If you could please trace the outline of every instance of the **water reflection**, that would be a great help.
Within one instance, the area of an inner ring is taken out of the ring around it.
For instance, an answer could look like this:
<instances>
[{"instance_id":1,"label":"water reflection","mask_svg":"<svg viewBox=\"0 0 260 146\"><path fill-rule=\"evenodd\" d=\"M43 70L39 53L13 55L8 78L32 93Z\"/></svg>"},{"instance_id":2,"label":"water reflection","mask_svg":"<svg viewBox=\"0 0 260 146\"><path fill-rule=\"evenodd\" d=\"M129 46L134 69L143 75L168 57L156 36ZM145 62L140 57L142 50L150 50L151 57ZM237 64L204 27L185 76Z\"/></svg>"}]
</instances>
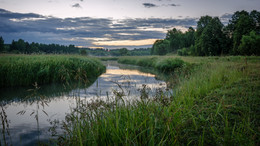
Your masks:
<instances>
[{"instance_id":1,"label":"water reflection","mask_svg":"<svg viewBox=\"0 0 260 146\"><path fill-rule=\"evenodd\" d=\"M166 89L167 84L163 81L155 79L155 75L145 71L141 71L137 67L133 66L120 65L114 62L106 62L107 69L105 73L100 76L95 82L87 87L83 86L66 86L59 84L55 84L44 86L28 91L28 88L18 88L0 89L2 112L1 110L2 124L1 131L7 135L1 135L1 142L6 141L6 143L16 145L37 145L39 141L48 141L52 134L48 131L50 127L50 121L54 121L55 119L64 120L66 113L70 113L72 109L76 107L77 99L83 100L87 102L94 98L105 98L113 96L113 91L123 89L127 95L126 98L135 98L141 95L139 89L141 89L143 84L145 84L151 89L150 95L153 96L158 88Z\"/></svg>"}]
</instances>

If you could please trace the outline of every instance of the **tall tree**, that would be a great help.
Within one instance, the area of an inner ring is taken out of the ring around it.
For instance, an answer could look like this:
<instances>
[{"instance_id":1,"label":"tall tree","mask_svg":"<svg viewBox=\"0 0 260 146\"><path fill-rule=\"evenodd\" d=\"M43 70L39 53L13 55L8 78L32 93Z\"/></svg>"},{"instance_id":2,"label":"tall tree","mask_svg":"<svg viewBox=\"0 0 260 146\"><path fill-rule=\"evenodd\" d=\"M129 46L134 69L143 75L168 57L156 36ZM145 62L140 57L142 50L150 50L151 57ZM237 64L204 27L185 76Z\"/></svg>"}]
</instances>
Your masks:
<instances>
[{"instance_id":1,"label":"tall tree","mask_svg":"<svg viewBox=\"0 0 260 146\"><path fill-rule=\"evenodd\" d=\"M259 12L255 10L253 10L252 12L251 10L250 17L253 19L255 27L254 32L255 30L256 34L260 34L260 12Z\"/></svg>"},{"instance_id":2,"label":"tall tree","mask_svg":"<svg viewBox=\"0 0 260 146\"><path fill-rule=\"evenodd\" d=\"M226 46L225 37L223 31L222 33L223 25L219 19L218 17L214 17L214 18L207 16L204 17L200 17L202 18L198 21L198 31L196 37L196 43L195 48L196 46L196 55L203 56L219 55L224 51L222 51Z\"/></svg>"},{"instance_id":3,"label":"tall tree","mask_svg":"<svg viewBox=\"0 0 260 146\"><path fill-rule=\"evenodd\" d=\"M153 45L151 52L152 55L164 55L168 53L167 50L169 50L170 45L170 41L166 39L164 40L156 40L156 41Z\"/></svg>"},{"instance_id":4,"label":"tall tree","mask_svg":"<svg viewBox=\"0 0 260 146\"><path fill-rule=\"evenodd\" d=\"M205 55L203 51L201 50L203 50L202 46L204 45L202 44L203 42L201 39L201 37L205 28L206 28L212 19L212 17L208 16L202 16L197 23L197 30L195 36L195 53L194 55L202 56ZM206 37L204 34L204 39L205 41Z\"/></svg>"},{"instance_id":5,"label":"tall tree","mask_svg":"<svg viewBox=\"0 0 260 146\"><path fill-rule=\"evenodd\" d=\"M4 41L1 35L0 40L0 52L4 51Z\"/></svg>"},{"instance_id":6,"label":"tall tree","mask_svg":"<svg viewBox=\"0 0 260 146\"><path fill-rule=\"evenodd\" d=\"M169 40L170 44L170 45L167 49L168 54L169 52L173 52L184 47L184 44L185 42L183 38L183 33L179 30L176 29L176 28L172 28L174 29L168 31L166 35L166 40Z\"/></svg>"},{"instance_id":7,"label":"tall tree","mask_svg":"<svg viewBox=\"0 0 260 146\"><path fill-rule=\"evenodd\" d=\"M227 27L229 30L230 35L233 42L232 50L231 53L235 55L237 55L239 54L238 50L239 44L240 46L241 40L243 35L248 35L251 31L256 29L256 24L254 20L247 11L238 11L234 13L230 22ZM254 15L253 13L252 15Z\"/></svg>"},{"instance_id":8,"label":"tall tree","mask_svg":"<svg viewBox=\"0 0 260 146\"><path fill-rule=\"evenodd\" d=\"M195 41L195 30L191 27L190 26L187 32L185 32L184 37L184 46L182 46L187 48L193 45L194 45Z\"/></svg>"}]
</instances>

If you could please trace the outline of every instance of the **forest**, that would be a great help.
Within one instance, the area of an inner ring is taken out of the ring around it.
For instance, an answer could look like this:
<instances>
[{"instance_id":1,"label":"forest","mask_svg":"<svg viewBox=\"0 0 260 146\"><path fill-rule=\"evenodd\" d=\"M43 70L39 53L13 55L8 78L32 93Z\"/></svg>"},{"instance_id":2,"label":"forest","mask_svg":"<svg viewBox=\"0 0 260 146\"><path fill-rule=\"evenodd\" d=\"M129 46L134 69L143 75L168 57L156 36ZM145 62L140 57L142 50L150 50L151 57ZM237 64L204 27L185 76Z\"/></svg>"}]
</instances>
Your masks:
<instances>
[{"instance_id":1,"label":"forest","mask_svg":"<svg viewBox=\"0 0 260 146\"><path fill-rule=\"evenodd\" d=\"M250 12L244 11L238 11L234 13L228 25L224 26L218 17L202 16L197 23L197 27L196 30L191 27L185 32L180 31L175 28L167 32L165 39L161 40L157 40L153 45L151 52L152 55L164 55L170 53L177 53L182 56L207 56L230 55L260 55L260 12L254 10Z\"/></svg>"}]
</instances>

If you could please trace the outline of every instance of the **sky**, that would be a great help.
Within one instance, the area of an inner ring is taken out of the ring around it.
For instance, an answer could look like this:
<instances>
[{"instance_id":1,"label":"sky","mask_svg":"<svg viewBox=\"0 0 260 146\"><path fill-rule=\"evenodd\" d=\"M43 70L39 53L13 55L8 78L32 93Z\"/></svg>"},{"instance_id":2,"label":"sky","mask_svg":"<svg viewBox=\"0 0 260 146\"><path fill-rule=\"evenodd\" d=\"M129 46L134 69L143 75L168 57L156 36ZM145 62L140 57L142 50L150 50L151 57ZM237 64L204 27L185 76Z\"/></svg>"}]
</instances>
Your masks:
<instances>
[{"instance_id":1,"label":"sky","mask_svg":"<svg viewBox=\"0 0 260 146\"><path fill-rule=\"evenodd\" d=\"M11 41L21 39L30 42L47 43L45 44L55 43L65 45L73 44L79 47L102 48L120 48L125 47L130 49L151 47L155 40L164 38L168 30L174 27L183 31L190 27L196 28L196 24L200 17L205 15L216 16L220 18L223 24L227 24L229 20L234 12L243 10L250 11L255 10L260 11L260 0L0 0L0 34L4 39L6 43L11 43Z\"/></svg>"}]
</instances>

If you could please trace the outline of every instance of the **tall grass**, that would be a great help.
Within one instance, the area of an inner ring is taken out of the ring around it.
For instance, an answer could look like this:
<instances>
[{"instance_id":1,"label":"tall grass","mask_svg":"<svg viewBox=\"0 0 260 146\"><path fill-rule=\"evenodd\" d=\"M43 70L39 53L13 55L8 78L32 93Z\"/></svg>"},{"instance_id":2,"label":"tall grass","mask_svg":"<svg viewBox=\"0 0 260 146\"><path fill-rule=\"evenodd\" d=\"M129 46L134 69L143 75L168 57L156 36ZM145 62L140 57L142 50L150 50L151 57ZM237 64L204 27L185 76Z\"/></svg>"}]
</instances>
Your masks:
<instances>
[{"instance_id":1,"label":"tall grass","mask_svg":"<svg viewBox=\"0 0 260 146\"><path fill-rule=\"evenodd\" d=\"M239 63L221 62L206 63L196 67L188 77L184 75L179 77L179 81L173 90L173 94L169 96L160 91L155 97L142 96L147 92L142 91L139 100L129 102L120 94L115 94L115 101L105 102L101 100L86 104L79 102L78 107L72 113L67 116L67 120L63 126L66 133L60 137L58 143L62 145L260 145L260 140L259 127L260 113L258 108L260 104L260 92L259 64L253 64L247 65Z\"/></svg>"},{"instance_id":2,"label":"tall grass","mask_svg":"<svg viewBox=\"0 0 260 146\"><path fill-rule=\"evenodd\" d=\"M105 67L97 60L93 58L88 58L79 56L63 55L2 55L0 58L0 87L20 86L27 85L31 85L37 82L37 84L45 84L49 83L58 82L67 83L75 81L81 81L88 82L91 80L96 79L96 77L105 71Z\"/></svg>"},{"instance_id":3,"label":"tall grass","mask_svg":"<svg viewBox=\"0 0 260 146\"><path fill-rule=\"evenodd\" d=\"M159 70L161 72L170 73L168 72L173 72L175 69L180 68L186 63L182 60L178 58L163 58L163 59L156 57L140 57L136 58L130 57L123 57L118 60L119 63L127 64L131 64L146 67L150 67Z\"/></svg>"}]
</instances>

